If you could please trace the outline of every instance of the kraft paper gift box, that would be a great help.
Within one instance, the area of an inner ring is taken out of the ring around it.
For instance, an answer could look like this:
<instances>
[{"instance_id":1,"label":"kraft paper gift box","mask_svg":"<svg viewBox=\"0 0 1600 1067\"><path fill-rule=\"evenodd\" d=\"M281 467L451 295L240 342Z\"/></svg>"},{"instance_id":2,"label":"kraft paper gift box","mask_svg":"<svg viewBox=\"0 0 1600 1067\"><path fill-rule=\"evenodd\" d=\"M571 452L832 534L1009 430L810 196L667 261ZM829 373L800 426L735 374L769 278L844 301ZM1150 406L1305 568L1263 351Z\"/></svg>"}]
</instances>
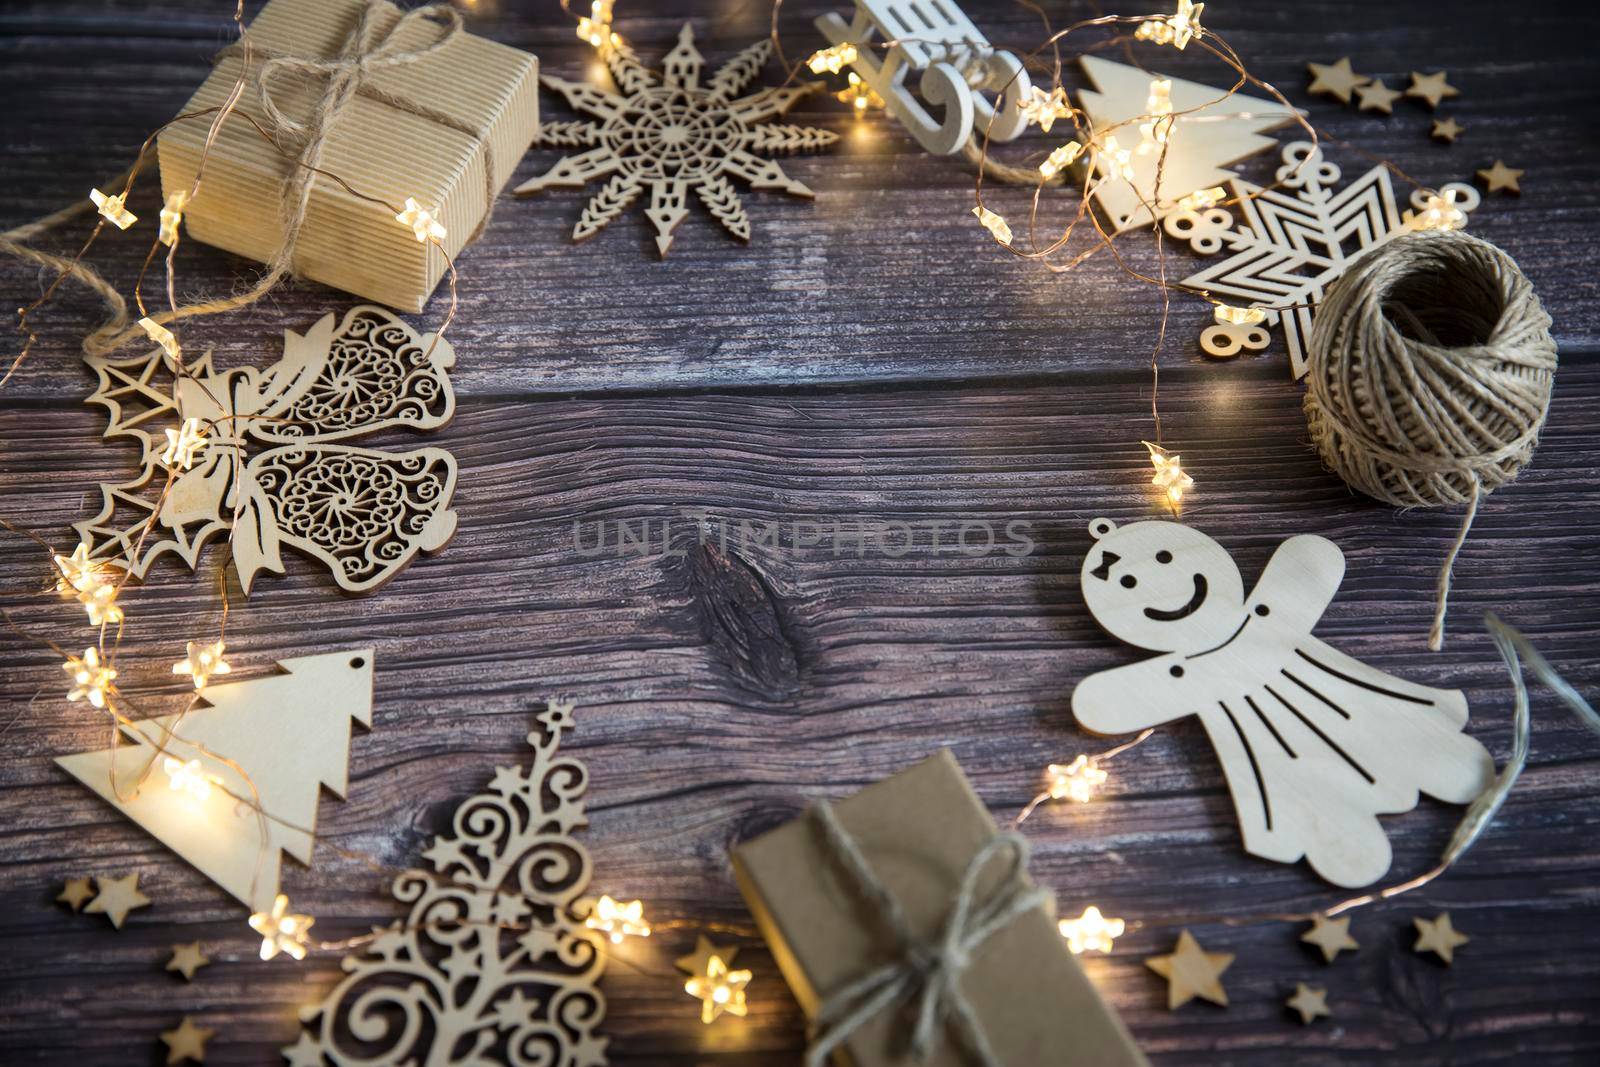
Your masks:
<instances>
[{"instance_id":1,"label":"kraft paper gift box","mask_svg":"<svg viewBox=\"0 0 1600 1067\"><path fill-rule=\"evenodd\" d=\"M400 206L412 196L447 229L442 245L453 258L473 234L538 132L538 63L532 54L461 32L434 53L403 65L374 64L330 127L319 169L338 175L361 193ZM409 312L419 312L447 270L440 248L424 243L385 206L355 197L324 176L317 176L293 263L295 274ZM284 242L282 191L298 167L299 145L279 138L289 152L279 151L238 114L229 117L208 158L201 190L184 210L184 227L195 239L262 262L270 261ZM324 60L341 54L366 5L365 0L272 0L247 28L255 54L239 110L270 128L254 76L275 55ZM212 116L208 115L170 125L158 138L158 156L164 195L190 190ZM424 49L445 34L439 21L418 17L401 22L403 11L383 2L372 23L374 44L400 52ZM282 114L301 124L316 112L329 78L285 68L267 81L272 100ZM185 113L221 106L238 79L244 60L237 47L225 50L213 71L185 108Z\"/></svg>"},{"instance_id":2,"label":"kraft paper gift box","mask_svg":"<svg viewBox=\"0 0 1600 1067\"><path fill-rule=\"evenodd\" d=\"M1147 1063L1120 1020L1104 1003L1067 948L1047 905L1026 910L979 945L958 981L990 1045L1005 1067L1143 1067ZM814 1018L829 995L892 959L893 937L878 915L868 914L809 814L733 849L733 866L742 893L787 982L808 1018ZM930 937L944 922L968 864L997 833L994 823L948 750L836 804L832 809L890 895L899 902L916 937ZM903 1004L872 1017L835 1052L832 1063L850 1067L976 1067L944 1032L927 1059L918 1063L906 1049L912 1014Z\"/></svg>"}]
</instances>

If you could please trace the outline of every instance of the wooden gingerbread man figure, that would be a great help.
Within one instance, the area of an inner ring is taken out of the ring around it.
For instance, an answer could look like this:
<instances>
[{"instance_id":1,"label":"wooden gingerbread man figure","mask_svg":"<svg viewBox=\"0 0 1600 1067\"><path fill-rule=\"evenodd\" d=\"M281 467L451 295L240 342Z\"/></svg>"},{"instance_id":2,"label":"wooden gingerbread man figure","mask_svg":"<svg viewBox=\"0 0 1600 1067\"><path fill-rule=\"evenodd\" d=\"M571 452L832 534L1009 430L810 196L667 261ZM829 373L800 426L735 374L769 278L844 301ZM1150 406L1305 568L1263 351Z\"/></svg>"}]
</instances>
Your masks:
<instances>
[{"instance_id":1,"label":"wooden gingerbread man figure","mask_svg":"<svg viewBox=\"0 0 1600 1067\"><path fill-rule=\"evenodd\" d=\"M1295 536L1279 546L1248 599L1236 564L1217 541L1172 521L1145 521L1119 528L1103 517L1089 524L1097 543L1082 565L1083 594L1096 620L1112 635L1161 656L1094 674L1075 688L1073 712L1085 730L1122 735L1197 714L1218 754L1235 804L1247 852L1288 864L1305 857L1318 874L1341 887L1360 887L1379 879L1389 868L1392 850L1377 816L1412 810L1421 792L1452 803L1470 803L1495 774L1492 759L1480 743L1461 732L1469 712L1462 692L1429 688L1397 679L1339 652L1310 635L1343 579L1344 558L1335 544L1318 536Z\"/></svg>"}]
</instances>

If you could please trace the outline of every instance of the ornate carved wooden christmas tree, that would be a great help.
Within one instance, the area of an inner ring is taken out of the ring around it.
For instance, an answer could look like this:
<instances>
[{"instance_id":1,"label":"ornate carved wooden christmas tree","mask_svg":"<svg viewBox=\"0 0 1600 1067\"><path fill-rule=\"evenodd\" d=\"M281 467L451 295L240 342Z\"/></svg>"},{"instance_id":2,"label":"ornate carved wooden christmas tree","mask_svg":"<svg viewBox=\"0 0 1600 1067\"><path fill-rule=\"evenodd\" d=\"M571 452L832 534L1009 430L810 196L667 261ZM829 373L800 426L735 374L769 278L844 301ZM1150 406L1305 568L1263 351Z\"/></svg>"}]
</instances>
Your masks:
<instances>
[{"instance_id":1,"label":"ornate carved wooden christmas tree","mask_svg":"<svg viewBox=\"0 0 1600 1067\"><path fill-rule=\"evenodd\" d=\"M60 757L57 763L254 911L266 911L279 890L280 849L309 865L321 788L345 795L351 719L371 726L372 650L360 649L281 660L282 674L205 688L200 706L186 713L141 721L123 731L129 742L110 749Z\"/></svg>"}]
</instances>

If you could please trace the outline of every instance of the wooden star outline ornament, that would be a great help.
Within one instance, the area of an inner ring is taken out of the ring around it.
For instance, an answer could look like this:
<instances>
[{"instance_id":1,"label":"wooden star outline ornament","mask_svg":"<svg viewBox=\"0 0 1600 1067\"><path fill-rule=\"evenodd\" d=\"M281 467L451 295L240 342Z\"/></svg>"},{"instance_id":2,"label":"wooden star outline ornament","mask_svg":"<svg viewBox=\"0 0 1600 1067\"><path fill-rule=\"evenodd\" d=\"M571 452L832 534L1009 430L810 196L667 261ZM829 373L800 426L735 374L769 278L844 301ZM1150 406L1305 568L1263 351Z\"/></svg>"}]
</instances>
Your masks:
<instances>
[{"instance_id":1,"label":"wooden star outline ornament","mask_svg":"<svg viewBox=\"0 0 1600 1067\"><path fill-rule=\"evenodd\" d=\"M171 957L164 970L180 973L186 981L192 981L195 972L211 962L203 953L197 940L186 944L174 945Z\"/></svg>"},{"instance_id":2,"label":"wooden star outline ornament","mask_svg":"<svg viewBox=\"0 0 1600 1067\"><path fill-rule=\"evenodd\" d=\"M1344 57L1332 64L1307 63L1313 79L1307 91L1312 94L1330 95L1343 103L1349 103L1356 87L1371 81L1370 77L1353 72L1349 57Z\"/></svg>"},{"instance_id":3,"label":"wooden star outline ornament","mask_svg":"<svg viewBox=\"0 0 1600 1067\"><path fill-rule=\"evenodd\" d=\"M1520 195L1519 179L1526 171L1509 167L1498 158L1491 168L1479 169L1476 173L1478 178L1486 184L1488 193L1501 192Z\"/></svg>"},{"instance_id":4,"label":"wooden star outline ornament","mask_svg":"<svg viewBox=\"0 0 1600 1067\"><path fill-rule=\"evenodd\" d=\"M94 898L84 909L85 913L106 914L116 929L121 929L130 911L150 905L150 900L138 888L139 872L134 872L117 879L96 878L97 893Z\"/></svg>"},{"instance_id":5,"label":"wooden star outline ornament","mask_svg":"<svg viewBox=\"0 0 1600 1067\"><path fill-rule=\"evenodd\" d=\"M1146 958L1146 967L1168 980L1168 1009L1175 1010L1196 997L1226 1008L1228 1001L1220 977L1235 960L1234 953L1206 953L1189 931L1183 929L1173 954Z\"/></svg>"},{"instance_id":6,"label":"wooden star outline ornament","mask_svg":"<svg viewBox=\"0 0 1600 1067\"><path fill-rule=\"evenodd\" d=\"M1411 76L1411 84L1405 91L1406 96L1423 100L1432 109L1436 109L1443 99L1459 96L1459 90L1446 82L1446 72L1440 71L1427 75L1412 71Z\"/></svg>"},{"instance_id":7,"label":"wooden star outline ornament","mask_svg":"<svg viewBox=\"0 0 1600 1067\"><path fill-rule=\"evenodd\" d=\"M1455 949L1469 942L1469 938L1454 929L1449 912L1443 912L1432 920L1414 918L1413 922L1419 934L1413 950L1418 953L1431 951L1447 964L1453 964L1453 954Z\"/></svg>"},{"instance_id":8,"label":"wooden star outline ornament","mask_svg":"<svg viewBox=\"0 0 1600 1067\"><path fill-rule=\"evenodd\" d=\"M759 153L786 153L831 145L838 135L820 128L763 124L781 115L822 83L769 87L740 96L760 72L770 53L770 41L763 40L741 51L702 84L703 59L687 22L658 74L644 67L626 43L617 41L603 53L620 94L546 75L542 83L561 93L572 107L601 120L548 123L540 134L542 145L587 149L559 160L547 173L517 186L514 194L528 197L553 187L579 188L596 179L610 178L587 204L572 233L576 242L593 236L649 190L646 216L654 226L658 253L666 256L676 229L689 214L688 197L692 190L719 223L739 240L750 240L750 222L731 177L741 179L757 190L771 189L810 199L812 191Z\"/></svg>"},{"instance_id":9,"label":"wooden star outline ornament","mask_svg":"<svg viewBox=\"0 0 1600 1067\"><path fill-rule=\"evenodd\" d=\"M185 1016L177 1028L161 1033L161 1040L169 1047L165 1063L171 1065L186 1061L203 1062L205 1058L205 1043L215 1035L215 1030L196 1026L190 1017Z\"/></svg>"},{"instance_id":10,"label":"wooden star outline ornament","mask_svg":"<svg viewBox=\"0 0 1600 1067\"><path fill-rule=\"evenodd\" d=\"M1360 946L1349 933L1350 917L1332 919L1324 915L1318 914L1312 917L1312 928L1304 933L1300 940L1318 947L1322 953L1326 963L1332 963L1341 950L1357 950Z\"/></svg>"},{"instance_id":11,"label":"wooden star outline ornament","mask_svg":"<svg viewBox=\"0 0 1600 1067\"><path fill-rule=\"evenodd\" d=\"M1310 1025L1317 1017L1331 1017L1331 1013L1326 1003L1326 990L1322 988L1312 988L1303 983L1297 983L1294 995L1286 1001L1286 1006L1299 1013L1303 1025Z\"/></svg>"},{"instance_id":12,"label":"wooden star outline ornament","mask_svg":"<svg viewBox=\"0 0 1600 1067\"><path fill-rule=\"evenodd\" d=\"M62 892L55 897L56 901L66 903L74 913L79 912L87 901L94 897L95 893L91 885L92 879L88 876L66 879Z\"/></svg>"}]
</instances>

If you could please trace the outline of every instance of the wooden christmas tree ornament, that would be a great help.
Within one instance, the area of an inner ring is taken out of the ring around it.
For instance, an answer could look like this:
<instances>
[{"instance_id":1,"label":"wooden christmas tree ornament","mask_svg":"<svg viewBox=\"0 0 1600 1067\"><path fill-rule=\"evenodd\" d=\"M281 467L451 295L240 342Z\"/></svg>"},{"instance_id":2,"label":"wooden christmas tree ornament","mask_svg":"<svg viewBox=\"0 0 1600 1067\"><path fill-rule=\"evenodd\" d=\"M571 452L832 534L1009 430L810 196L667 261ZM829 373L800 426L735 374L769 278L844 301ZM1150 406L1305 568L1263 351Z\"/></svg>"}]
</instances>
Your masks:
<instances>
[{"instance_id":1,"label":"wooden christmas tree ornament","mask_svg":"<svg viewBox=\"0 0 1600 1067\"><path fill-rule=\"evenodd\" d=\"M283 573L282 548L292 547L324 564L342 589L369 593L406 566L418 553L441 549L456 529L456 513L448 508L457 476L451 453L433 447L398 453L355 447L341 442L388 428L437 429L454 414L454 397L447 373L455 358L449 343L433 334L421 335L380 307L353 307L339 322L330 312L303 335L285 330L283 358L268 367L215 371L209 351L190 366L174 392L158 380L174 366L161 347L133 359L87 358L99 384L87 402L107 408L109 424L103 436L133 438L142 446L141 473L130 481L101 485L102 507L98 515L74 525L92 560L142 576L156 559L171 552L193 569L207 542L229 531L232 559L246 594L259 572ZM178 462L163 433L182 435L179 425L201 435L192 463ZM177 476L166 493L169 468Z\"/></svg>"},{"instance_id":2,"label":"wooden christmas tree ornament","mask_svg":"<svg viewBox=\"0 0 1600 1067\"><path fill-rule=\"evenodd\" d=\"M1167 135L1164 158L1157 145L1142 145L1130 154L1131 180L1110 180L1112 163L1103 152L1097 155L1097 168L1102 180L1095 186L1094 199L1118 232L1146 224L1178 210L1178 200L1233 177L1230 165L1275 145L1274 139L1260 135L1295 120L1296 110L1275 101L1239 93L1229 96L1226 90L1177 78L1168 78L1171 109L1177 115ZM1094 129L1103 131L1149 114L1148 100L1152 79L1164 76L1094 56L1080 59L1085 73L1096 88L1079 92L1079 101ZM1139 138L1136 124L1119 130L1123 144Z\"/></svg>"},{"instance_id":3,"label":"wooden christmas tree ornament","mask_svg":"<svg viewBox=\"0 0 1600 1067\"><path fill-rule=\"evenodd\" d=\"M1449 803L1468 804L1493 780L1494 766L1484 746L1461 732L1469 714L1463 693L1410 684L1344 655L1310 635L1344 577L1344 556L1330 540L1300 535L1281 544L1248 597L1237 566L1223 547L1199 531L1173 522L1147 521L1120 528L1102 517L1089 525L1096 542L1081 567L1085 600L1099 624L1119 639L1162 655L1093 675L1078 685L1072 696L1073 712L1082 727L1098 734L1131 733L1197 714L1217 752L1236 808L1245 847L1252 854L1287 864L1305 858L1320 876L1342 887L1365 886L1387 872L1392 852L1377 815L1410 811L1422 791Z\"/></svg>"},{"instance_id":4,"label":"wooden christmas tree ornament","mask_svg":"<svg viewBox=\"0 0 1600 1067\"><path fill-rule=\"evenodd\" d=\"M280 849L309 865L321 786L345 795L351 719L371 726L372 650L359 649L283 660L281 674L207 687L196 710L135 723L123 731L132 744L59 758L58 764L254 911L266 911L278 893ZM236 762L249 777L245 779L218 756ZM182 757L161 756L157 743ZM198 759L198 773L191 773L185 763ZM153 769L140 785L140 775L154 760Z\"/></svg>"},{"instance_id":5,"label":"wooden christmas tree ornament","mask_svg":"<svg viewBox=\"0 0 1600 1067\"><path fill-rule=\"evenodd\" d=\"M885 107L929 153L946 156L963 150L976 138L1002 142L1014 139L1027 128L1028 118L1017 106L1030 97L1031 82L1020 59L1011 53L995 49L952 0L857 0L854 17L848 24L839 13L823 14L815 24L832 45L853 44L857 55L850 66L867 88L882 98ZM927 107L943 108L943 119L936 119ZM986 91L1002 93L999 99L992 102L982 94ZM906 83L912 74L918 77L916 92Z\"/></svg>"},{"instance_id":6,"label":"wooden christmas tree ornament","mask_svg":"<svg viewBox=\"0 0 1600 1067\"><path fill-rule=\"evenodd\" d=\"M1281 323L1294 377L1304 377L1315 306L1351 263L1373 248L1411 231L1431 202L1428 190L1415 190L1410 211L1398 212L1388 169L1377 165L1352 183L1335 192L1341 169L1325 160L1321 149L1307 141L1286 144L1276 178L1285 188L1269 190L1235 178L1228 184L1242 217L1238 222L1225 208L1179 209L1166 216L1163 224L1168 235L1188 242L1193 251L1209 257L1226 247L1230 256L1186 278L1179 284L1191 290L1259 306L1269 323ZM1460 183L1446 183L1437 194L1461 228L1481 200L1476 190ZM1236 354L1240 342L1234 332L1215 325L1202 334L1201 349L1217 357Z\"/></svg>"},{"instance_id":7,"label":"wooden christmas tree ornament","mask_svg":"<svg viewBox=\"0 0 1600 1067\"><path fill-rule=\"evenodd\" d=\"M672 244L674 232L689 214L689 192L696 193L709 211L733 236L748 242L751 226L731 177L738 178L758 190L773 189L809 199L813 192L758 153L787 153L832 145L838 135L820 128L765 124L784 113L821 83L766 88L740 96L760 72L771 50L767 39L746 48L702 83L703 59L686 22L659 75L645 68L627 45L619 40L601 49L622 95L547 75L543 84L560 92L572 107L602 120L550 123L542 131L540 144L588 149L560 160L547 173L516 186L515 195L531 196L553 187L582 187L592 180L610 178L589 202L572 232L576 242L593 236L649 190L647 217L655 227L657 251L664 257Z\"/></svg>"}]
</instances>

